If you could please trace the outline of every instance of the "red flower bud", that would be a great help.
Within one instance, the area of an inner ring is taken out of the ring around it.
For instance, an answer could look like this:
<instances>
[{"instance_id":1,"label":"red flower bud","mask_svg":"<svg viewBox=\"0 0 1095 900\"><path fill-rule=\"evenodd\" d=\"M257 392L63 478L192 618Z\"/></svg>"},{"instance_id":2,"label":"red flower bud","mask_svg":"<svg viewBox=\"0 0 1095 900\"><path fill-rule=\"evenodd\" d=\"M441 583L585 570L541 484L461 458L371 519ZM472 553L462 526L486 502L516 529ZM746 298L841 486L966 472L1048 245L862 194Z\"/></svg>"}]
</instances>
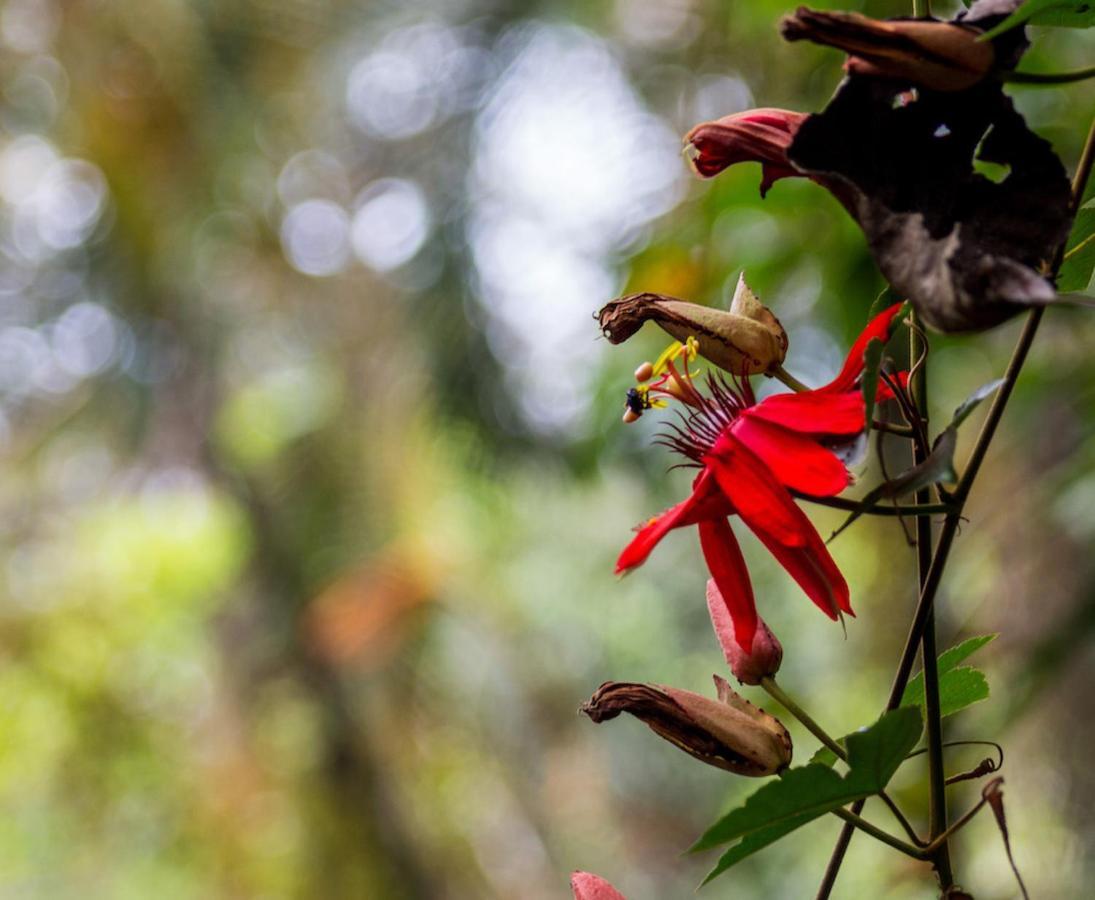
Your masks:
<instances>
[{"instance_id":1,"label":"red flower bud","mask_svg":"<svg viewBox=\"0 0 1095 900\"><path fill-rule=\"evenodd\" d=\"M756 630L752 638L752 648L748 653L737 641L733 622L728 607L714 580L708 579L706 592L708 609L714 630L722 648L727 662L734 676L742 683L756 686L764 676L774 676L780 667L783 653L781 644L762 619L758 617Z\"/></svg>"},{"instance_id":2,"label":"red flower bud","mask_svg":"<svg viewBox=\"0 0 1095 900\"><path fill-rule=\"evenodd\" d=\"M610 883L596 875L587 872L575 871L571 877L571 887L573 892L574 900L627 900Z\"/></svg>"},{"instance_id":3,"label":"red flower bud","mask_svg":"<svg viewBox=\"0 0 1095 900\"><path fill-rule=\"evenodd\" d=\"M752 161L761 163L763 168L761 191L762 197L777 179L800 175L787 159L787 150L806 114L777 109L763 108L738 113L697 125L685 137L686 152L695 171L703 177L713 177L735 163Z\"/></svg>"},{"instance_id":4,"label":"red flower bud","mask_svg":"<svg viewBox=\"0 0 1095 900\"><path fill-rule=\"evenodd\" d=\"M879 21L856 13L822 12L800 7L794 14L785 18L781 24L782 35L789 41L804 40L837 48L850 54L845 67L849 73L892 79L940 91L962 91L983 80L997 61L992 43L979 41L981 30L964 25L926 20Z\"/></svg>"}]
</instances>

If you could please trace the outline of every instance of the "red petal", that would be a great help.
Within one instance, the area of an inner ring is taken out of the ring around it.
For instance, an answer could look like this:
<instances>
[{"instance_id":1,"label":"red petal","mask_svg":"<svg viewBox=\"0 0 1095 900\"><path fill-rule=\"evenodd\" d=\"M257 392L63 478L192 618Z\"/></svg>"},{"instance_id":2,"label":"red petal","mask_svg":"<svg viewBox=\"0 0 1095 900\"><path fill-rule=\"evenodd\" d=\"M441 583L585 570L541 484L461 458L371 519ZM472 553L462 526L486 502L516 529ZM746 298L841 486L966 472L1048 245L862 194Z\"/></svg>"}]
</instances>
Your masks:
<instances>
[{"instance_id":1,"label":"red petal","mask_svg":"<svg viewBox=\"0 0 1095 900\"><path fill-rule=\"evenodd\" d=\"M857 388L846 392L812 391L795 394L778 394L767 397L757 405L744 411L743 416L762 419L795 431L807 434L842 435L854 435L864 430L865 409L862 396Z\"/></svg>"},{"instance_id":2,"label":"red petal","mask_svg":"<svg viewBox=\"0 0 1095 900\"><path fill-rule=\"evenodd\" d=\"M702 550L712 577L725 603L733 622L735 639L745 653L751 652L757 621L755 602L747 569L737 541L729 524L725 519L714 519L699 523L699 532Z\"/></svg>"},{"instance_id":3,"label":"red petal","mask_svg":"<svg viewBox=\"0 0 1095 900\"><path fill-rule=\"evenodd\" d=\"M794 503L787 491L761 459L728 431L723 431L705 462L714 474L719 488L749 527L765 531L782 544L790 546L804 546L807 540L803 529L813 530L809 521Z\"/></svg>"},{"instance_id":4,"label":"red petal","mask_svg":"<svg viewBox=\"0 0 1095 900\"><path fill-rule=\"evenodd\" d=\"M886 381L880 378L878 382L876 394L876 403L881 403L894 398L894 392ZM893 377L902 388L907 387L909 374L907 371L902 371L895 374Z\"/></svg>"},{"instance_id":5,"label":"red petal","mask_svg":"<svg viewBox=\"0 0 1095 900\"><path fill-rule=\"evenodd\" d=\"M761 459L784 485L793 490L816 496L832 496L838 494L848 485L850 479L846 467L832 451L823 447L815 441L762 419L742 416L730 426L731 432Z\"/></svg>"},{"instance_id":6,"label":"red petal","mask_svg":"<svg viewBox=\"0 0 1095 900\"><path fill-rule=\"evenodd\" d=\"M838 610L853 616L847 583L817 532L811 525L807 543L804 547L788 547L774 540L762 531L754 529L757 536L814 603L834 621L838 616Z\"/></svg>"},{"instance_id":7,"label":"red petal","mask_svg":"<svg viewBox=\"0 0 1095 900\"><path fill-rule=\"evenodd\" d=\"M622 574L642 564L660 541L670 530L695 524L703 519L713 517L724 517L731 511L725 500L718 492L711 476L704 472L693 483L693 492L689 498L657 516L641 527L635 537L624 549L616 562L615 573Z\"/></svg>"},{"instance_id":8,"label":"red petal","mask_svg":"<svg viewBox=\"0 0 1095 900\"><path fill-rule=\"evenodd\" d=\"M854 389L856 381L862 373L864 366L864 354L870 340L875 339L888 340L893 319L904 304L898 303L887 309L871 320L853 345L838 376L832 382L818 390L842 392Z\"/></svg>"}]
</instances>

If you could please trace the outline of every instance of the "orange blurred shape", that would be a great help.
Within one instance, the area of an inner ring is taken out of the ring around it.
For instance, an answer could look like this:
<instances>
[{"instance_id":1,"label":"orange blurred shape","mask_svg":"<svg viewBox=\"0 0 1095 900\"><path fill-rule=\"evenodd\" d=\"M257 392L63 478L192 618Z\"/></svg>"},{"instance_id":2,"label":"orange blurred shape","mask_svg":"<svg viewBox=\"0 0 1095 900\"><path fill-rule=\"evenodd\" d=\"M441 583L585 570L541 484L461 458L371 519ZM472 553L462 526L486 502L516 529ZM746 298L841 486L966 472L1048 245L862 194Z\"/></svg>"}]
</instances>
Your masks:
<instances>
[{"instance_id":1,"label":"orange blurred shape","mask_svg":"<svg viewBox=\"0 0 1095 900\"><path fill-rule=\"evenodd\" d=\"M632 263L632 271L628 280L629 290L653 291L679 297L694 297L703 287L704 275L701 263L695 256L682 248L672 247L662 247L649 250ZM641 284L641 288L630 287Z\"/></svg>"},{"instance_id":2,"label":"orange blurred shape","mask_svg":"<svg viewBox=\"0 0 1095 900\"><path fill-rule=\"evenodd\" d=\"M359 567L345 573L327 587L311 601L302 621L305 641L315 654L330 664L371 670L381 667L396 654L414 621L417 609L432 598L436 581L430 559L402 547L389 547Z\"/></svg>"}]
</instances>

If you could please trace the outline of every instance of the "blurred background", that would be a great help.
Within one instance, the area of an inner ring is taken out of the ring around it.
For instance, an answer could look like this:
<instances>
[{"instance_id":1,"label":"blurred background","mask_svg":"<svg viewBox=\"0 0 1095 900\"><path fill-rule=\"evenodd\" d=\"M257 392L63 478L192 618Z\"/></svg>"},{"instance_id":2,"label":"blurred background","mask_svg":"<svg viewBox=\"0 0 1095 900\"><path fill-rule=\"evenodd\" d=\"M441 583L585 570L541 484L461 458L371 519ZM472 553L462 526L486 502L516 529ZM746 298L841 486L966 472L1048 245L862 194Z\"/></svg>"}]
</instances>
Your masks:
<instances>
[{"instance_id":1,"label":"blurred background","mask_svg":"<svg viewBox=\"0 0 1095 900\"><path fill-rule=\"evenodd\" d=\"M619 349L601 339L591 314L614 295L639 288L724 304L742 268L791 334L790 370L813 384L831 377L883 284L854 225L831 197L806 181L781 181L762 203L753 164L700 184L680 157L680 135L694 123L757 105L819 110L841 77L839 53L780 41L775 22L792 4L770 0L543 0L192 0L7 0L0 16L0 896L115 898L565 898L571 869L595 870L633 899L688 897L716 857L680 856L703 828L758 785L691 761L630 718L595 727L575 710L604 679L649 680L705 692L724 665L703 607L704 569L694 534L672 536L639 573L619 582L611 568L633 525L683 496L690 480L653 441L658 415L624 428L619 418L634 367L664 346L650 328ZM1080 897L1094 875L1095 777L1090 768L1095 617L1095 317L1065 308L1048 316L971 503L939 608L942 646L974 633L1002 632L976 659L994 688L992 699L949 721L949 738L996 737L1007 746L1006 800L1018 862L1036 897ZM837 734L877 716L913 604L913 557L895 520L862 521L833 544L858 610L845 635L815 609L750 535L743 539L762 612L786 647L781 682ZM710 897L812 897L840 824L830 816L773 846L702 891ZM930 387L937 420L1003 368L1019 327L1014 322L982 336L934 342ZM1073 167L1095 100L1093 85L1011 91L1030 122ZM857 837L835 896L934 897L923 870ZM960 878L981 899L1016 895L997 831L984 815L962 833L956 855ZM1086 33L1041 28L1024 68L1046 71L1092 64ZM909 765L894 791L922 821L923 765ZM817 3L904 16L907 2ZM842 520L833 510L809 510L823 533ZM965 809L979 788L953 787L952 808ZM790 722L802 762L816 742ZM987 754L951 750L955 771Z\"/></svg>"}]
</instances>

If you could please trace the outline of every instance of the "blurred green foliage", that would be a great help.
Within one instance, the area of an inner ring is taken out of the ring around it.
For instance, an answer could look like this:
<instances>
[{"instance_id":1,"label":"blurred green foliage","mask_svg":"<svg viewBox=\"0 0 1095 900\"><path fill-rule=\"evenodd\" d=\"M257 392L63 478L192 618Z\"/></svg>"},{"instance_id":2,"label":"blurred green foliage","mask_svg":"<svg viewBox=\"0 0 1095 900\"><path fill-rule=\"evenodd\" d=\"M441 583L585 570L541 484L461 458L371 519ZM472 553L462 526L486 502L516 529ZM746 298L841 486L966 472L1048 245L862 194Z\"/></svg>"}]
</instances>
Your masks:
<instances>
[{"instance_id":1,"label":"blurred green foliage","mask_svg":"<svg viewBox=\"0 0 1095 900\"><path fill-rule=\"evenodd\" d=\"M600 342L589 314L617 292L640 288L724 303L741 269L791 333L790 371L815 383L832 373L883 285L852 222L828 195L805 181L783 181L761 202L753 165L698 184L677 156L677 136L697 121L756 105L818 110L841 76L839 54L779 41L774 26L786 3L695 0L603 2L241 0L213 3L8 0L0 10L0 444L0 896L564 898L569 869L597 870L633 898L688 896L711 862L679 855L719 813L756 787L689 761L630 720L595 729L574 712L606 678L651 680L703 691L723 664L703 607L704 570L693 539L671 539L641 572L617 582L611 564L633 525L683 495L688 480L652 442L656 416L627 429L618 421L633 366L661 350L661 335L644 332L624 349ZM1051 312L975 493L939 610L943 646L974 632L1002 633L980 656L994 696L947 724L953 737L995 737L1007 745L1007 806L1019 863L1038 896L1068 897L1090 880L1095 780L1088 764L1095 523L1095 325L1086 309ZM859 614L845 636L817 613L751 538L744 542L761 609L787 650L781 681L839 735L877 716L912 603L912 557L897 522L859 523L832 545ZM739 897L810 895L838 828L821 820L743 864L707 893ZM931 402L940 423L972 389L1000 374L1016 331L1012 324L980 337L932 341ZM1090 84L1011 91L1032 125L1074 164L1095 93ZM920 871L857 839L836 895L931 897ZM979 898L1013 895L1001 843L987 819L962 832L957 868ZM1025 67L1046 72L1091 64L1085 33L1036 29ZM922 817L920 770L899 773L894 792ZM830 4L896 16L903 3ZM801 762L816 749L809 735L793 728ZM951 796L960 810L977 788L957 786ZM836 527L840 514L819 510L819 528Z\"/></svg>"}]
</instances>

